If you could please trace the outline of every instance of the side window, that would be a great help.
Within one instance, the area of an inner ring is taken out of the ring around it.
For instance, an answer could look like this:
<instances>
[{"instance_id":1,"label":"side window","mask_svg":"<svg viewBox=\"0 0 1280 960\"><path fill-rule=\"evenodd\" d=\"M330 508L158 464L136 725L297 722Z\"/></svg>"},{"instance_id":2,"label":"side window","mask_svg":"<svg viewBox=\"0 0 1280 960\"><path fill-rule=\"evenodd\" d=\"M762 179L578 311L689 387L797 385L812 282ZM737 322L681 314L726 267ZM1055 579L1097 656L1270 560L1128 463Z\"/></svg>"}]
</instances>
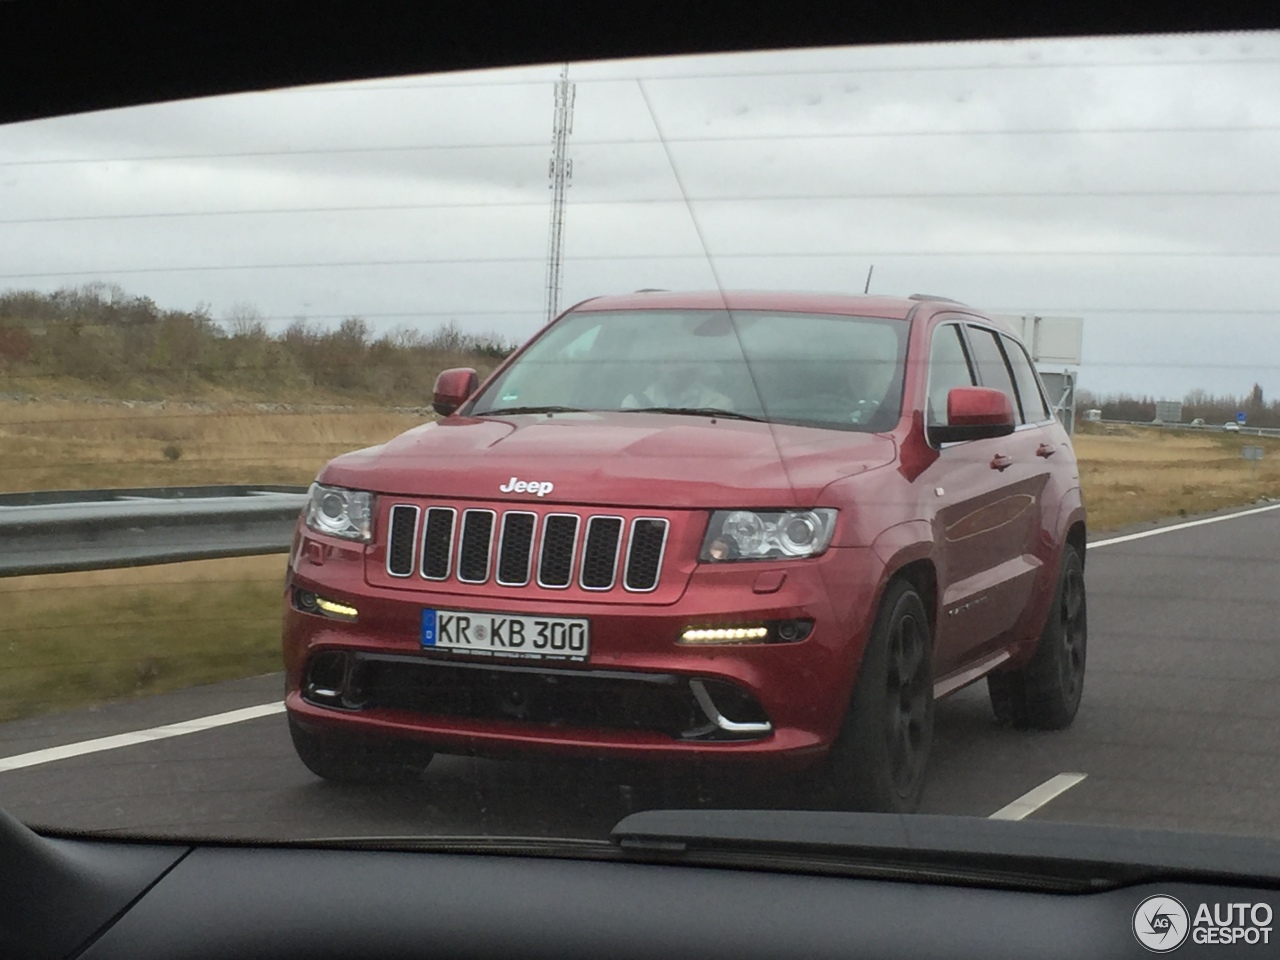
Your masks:
<instances>
[{"instance_id":1,"label":"side window","mask_svg":"<svg viewBox=\"0 0 1280 960\"><path fill-rule=\"evenodd\" d=\"M1042 392L1037 375L1023 347L1011 338L1002 335L1001 341L1012 370L1022 408L1022 419L1024 423L1042 422L1051 418L1051 414Z\"/></svg>"},{"instance_id":2,"label":"side window","mask_svg":"<svg viewBox=\"0 0 1280 960\"><path fill-rule=\"evenodd\" d=\"M989 329L970 326L968 330L968 337L974 361L982 386L1001 390L1007 394L1016 414L1020 408L1009 368L995 332Z\"/></svg>"},{"instance_id":3,"label":"side window","mask_svg":"<svg viewBox=\"0 0 1280 960\"><path fill-rule=\"evenodd\" d=\"M928 409L926 415L928 424L941 425L946 424L948 392L953 388L975 385L958 324L945 324L934 331L930 352Z\"/></svg>"}]
</instances>

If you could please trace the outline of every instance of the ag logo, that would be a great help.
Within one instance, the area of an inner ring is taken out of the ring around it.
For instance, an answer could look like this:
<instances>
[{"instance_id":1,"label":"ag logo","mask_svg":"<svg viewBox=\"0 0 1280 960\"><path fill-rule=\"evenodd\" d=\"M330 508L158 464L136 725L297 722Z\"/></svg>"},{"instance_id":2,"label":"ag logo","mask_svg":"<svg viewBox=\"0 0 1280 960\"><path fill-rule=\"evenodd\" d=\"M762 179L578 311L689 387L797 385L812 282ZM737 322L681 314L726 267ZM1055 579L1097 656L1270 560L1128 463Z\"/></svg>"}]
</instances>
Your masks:
<instances>
[{"instance_id":1,"label":"ag logo","mask_svg":"<svg viewBox=\"0 0 1280 960\"><path fill-rule=\"evenodd\" d=\"M1182 903L1173 897L1159 895L1148 898L1140 903L1133 916L1133 931L1139 943L1148 950L1157 953L1166 953L1175 950L1186 940L1189 930L1189 915Z\"/></svg>"}]
</instances>

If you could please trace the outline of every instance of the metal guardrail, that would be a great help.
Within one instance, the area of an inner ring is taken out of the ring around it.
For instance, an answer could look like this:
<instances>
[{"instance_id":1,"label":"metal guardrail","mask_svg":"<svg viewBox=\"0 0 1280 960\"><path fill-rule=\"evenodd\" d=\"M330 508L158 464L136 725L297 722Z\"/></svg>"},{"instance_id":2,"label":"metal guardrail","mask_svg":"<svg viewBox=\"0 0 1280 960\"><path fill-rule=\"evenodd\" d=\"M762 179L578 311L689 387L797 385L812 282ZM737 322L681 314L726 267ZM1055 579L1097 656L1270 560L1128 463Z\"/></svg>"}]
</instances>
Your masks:
<instances>
[{"instance_id":1,"label":"metal guardrail","mask_svg":"<svg viewBox=\"0 0 1280 960\"><path fill-rule=\"evenodd\" d=\"M287 552L298 515L306 501L306 487L260 485L77 491L53 491L0 495L0 576L66 572Z\"/></svg>"},{"instance_id":2,"label":"metal guardrail","mask_svg":"<svg viewBox=\"0 0 1280 960\"><path fill-rule=\"evenodd\" d=\"M1166 423L1150 421L1088 420L1081 418L1077 423L1084 424L1147 427L1205 432L1229 433L1252 436L1280 437L1280 428L1240 426L1238 430L1229 431L1221 424Z\"/></svg>"}]
</instances>

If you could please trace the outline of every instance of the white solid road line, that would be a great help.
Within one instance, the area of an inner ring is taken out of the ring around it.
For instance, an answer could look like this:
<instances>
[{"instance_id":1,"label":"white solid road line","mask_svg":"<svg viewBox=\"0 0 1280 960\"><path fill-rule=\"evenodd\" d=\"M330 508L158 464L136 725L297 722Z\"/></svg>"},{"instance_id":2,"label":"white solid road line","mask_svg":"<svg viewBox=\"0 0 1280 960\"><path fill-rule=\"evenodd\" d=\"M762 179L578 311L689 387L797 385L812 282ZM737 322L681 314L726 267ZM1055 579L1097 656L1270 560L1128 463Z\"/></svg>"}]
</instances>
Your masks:
<instances>
[{"instance_id":1,"label":"white solid road line","mask_svg":"<svg viewBox=\"0 0 1280 960\"><path fill-rule=\"evenodd\" d=\"M1010 820L1021 820L1080 782L1088 775L1081 773L1064 773L1053 777L989 816L989 819Z\"/></svg>"},{"instance_id":2,"label":"white solid road line","mask_svg":"<svg viewBox=\"0 0 1280 960\"><path fill-rule=\"evenodd\" d=\"M1091 549L1128 542L1195 527L1216 523L1280 509L1280 502L1262 507L1159 527L1144 531L1088 543L1086 548Z\"/></svg>"},{"instance_id":3,"label":"white solid road line","mask_svg":"<svg viewBox=\"0 0 1280 960\"><path fill-rule=\"evenodd\" d=\"M158 727L59 746L8 757L0 757L0 772L34 766L59 760L198 732L284 712L283 701L253 706Z\"/></svg>"}]
</instances>

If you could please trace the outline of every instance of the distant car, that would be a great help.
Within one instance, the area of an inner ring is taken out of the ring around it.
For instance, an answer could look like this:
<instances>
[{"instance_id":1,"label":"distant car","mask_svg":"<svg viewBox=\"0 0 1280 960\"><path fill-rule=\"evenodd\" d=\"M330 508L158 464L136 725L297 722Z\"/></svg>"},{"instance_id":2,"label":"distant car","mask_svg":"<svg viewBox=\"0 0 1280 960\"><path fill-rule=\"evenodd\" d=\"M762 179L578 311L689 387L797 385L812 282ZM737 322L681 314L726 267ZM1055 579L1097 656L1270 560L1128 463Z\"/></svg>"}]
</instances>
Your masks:
<instances>
[{"instance_id":1,"label":"distant car","mask_svg":"<svg viewBox=\"0 0 1280 960\"><path fill-rule=\"evenodd\" d=\"M1191 421L1191 426L1204 426L1206 421L1202 418L1196 418Z\"/></svg>"},{"instance_id":2,"label":"distant car","mask_svg":"<svg viewBox=\"0 0 1280 960\"><path fill-rule=\"evenodd\" d=\"M1223 430L1229 432L1240 432L1240 425L1236 422L1231 421L1224 423Z\"/></svg>"}]
</instances>

